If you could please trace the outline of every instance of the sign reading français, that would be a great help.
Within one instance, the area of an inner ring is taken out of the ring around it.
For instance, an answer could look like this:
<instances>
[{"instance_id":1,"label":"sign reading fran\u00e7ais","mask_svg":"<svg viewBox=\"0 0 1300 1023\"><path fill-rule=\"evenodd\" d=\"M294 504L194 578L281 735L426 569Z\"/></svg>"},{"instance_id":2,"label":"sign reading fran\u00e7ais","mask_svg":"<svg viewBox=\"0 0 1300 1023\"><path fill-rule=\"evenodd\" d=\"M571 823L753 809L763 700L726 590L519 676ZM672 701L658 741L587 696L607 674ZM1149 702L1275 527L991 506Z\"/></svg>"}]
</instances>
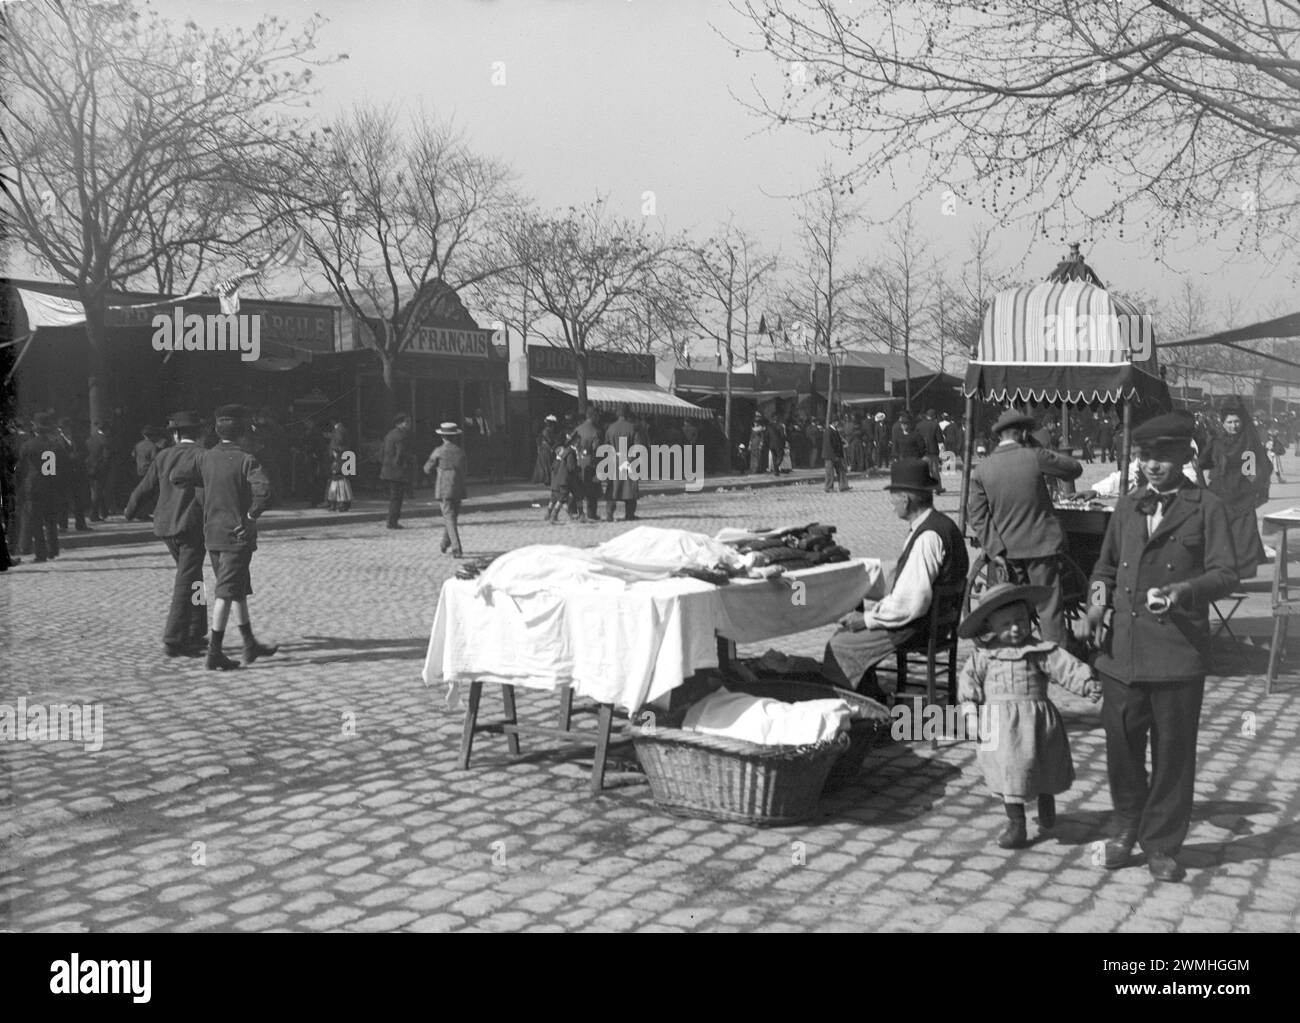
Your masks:
<instances>
[{"instance_id":1,"label":"sign reading fran\u00e7ais","mask_svg":"<svg viewBox=\"0 0 1300 1023\"><path fill-rule=\"evenodd\" d=\"M487 330L475 330L421 326L411 339L406 351L437 355L486 359L491 357L491 340L494 332Z\"/></svg>"}]
</instances>

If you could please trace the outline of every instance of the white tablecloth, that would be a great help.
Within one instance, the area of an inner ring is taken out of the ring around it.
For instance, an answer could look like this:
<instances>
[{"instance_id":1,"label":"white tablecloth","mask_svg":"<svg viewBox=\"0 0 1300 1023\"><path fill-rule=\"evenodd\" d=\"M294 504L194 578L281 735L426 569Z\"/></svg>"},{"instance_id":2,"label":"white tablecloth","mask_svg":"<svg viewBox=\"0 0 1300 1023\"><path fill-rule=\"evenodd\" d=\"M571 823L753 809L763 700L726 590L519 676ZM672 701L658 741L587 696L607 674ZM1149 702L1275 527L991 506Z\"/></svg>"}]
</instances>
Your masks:
<instances>
[{"instance_id":1,"label":"white tablecloth","mask_svg":"<svg viewBox=\"0 0 1300 1023\"><path fill-rule=\"evenodd\" d=\"M790 573L777 580L735 580L721 587L685 577L634 583L617 592L582 590L515 598L494 591L486 600L475 595L476 582L453 579L444 582L433 625L423 675L426 685L448 684L448 701L454 706L463 682L505 683L547 690L569 683L576 694L632 711L668 693L698 669L717 665L716 635L745 644L828 625L852 609L863 597L878 598L886 592L886 576L878 559L856 559Z\"/></svg>"}]
</instances>

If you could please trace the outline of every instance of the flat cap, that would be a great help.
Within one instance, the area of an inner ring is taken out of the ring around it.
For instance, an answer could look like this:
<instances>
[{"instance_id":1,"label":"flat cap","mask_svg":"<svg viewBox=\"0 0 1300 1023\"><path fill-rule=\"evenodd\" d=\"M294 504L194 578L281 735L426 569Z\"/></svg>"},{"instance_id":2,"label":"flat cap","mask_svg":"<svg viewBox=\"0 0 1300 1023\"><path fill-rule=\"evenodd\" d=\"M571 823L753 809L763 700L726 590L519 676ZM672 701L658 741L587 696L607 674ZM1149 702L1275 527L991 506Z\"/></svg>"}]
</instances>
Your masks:
<instances>
[{"instance_id":1,"label":"flat cap","mask_svg":"<svg viewBox=\"0 0 1300 1023\"><path fill-rule=\"evenodd\" d=\"M1173 412L1153 417L1134 429L1132 435L1133 443L1140 446L1163 443L1184 443L1192 441L1194 420L1184 413Z\"/></svg>"},{"instance_id":2,"label":"flat cap","mask_svg":"<svg viewBox=\"0 0 1300 1023\"><path fill-rule=\"evenodd\" d=\"M248 418L247 410L242 405L236 404L229 404L218 407L215 414L216 420L241 421Z\"/></svg>"}]
</instances>

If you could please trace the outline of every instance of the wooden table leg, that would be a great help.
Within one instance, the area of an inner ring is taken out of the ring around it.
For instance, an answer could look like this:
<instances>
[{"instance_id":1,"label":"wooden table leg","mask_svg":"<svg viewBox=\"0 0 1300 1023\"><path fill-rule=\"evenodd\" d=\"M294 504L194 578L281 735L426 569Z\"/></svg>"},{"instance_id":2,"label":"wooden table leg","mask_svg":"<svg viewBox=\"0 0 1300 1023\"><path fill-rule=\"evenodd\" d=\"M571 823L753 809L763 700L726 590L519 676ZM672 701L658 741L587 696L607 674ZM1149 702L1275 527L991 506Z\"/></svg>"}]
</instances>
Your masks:
<instances>
[{"instance_id":1,"label":"wooden table leg","mask_svg":"<svg viewBox=\"0 0 1300 1023\"><path fill-rule=\"evenodd\" d=\"M591 783L591 791L593 795L598 794L602 791L608 747L611 733L613 714L613 705L608 703L600 703L599 708L596 743Z\"/></svg>"},{"instance_id":2,"label":"wooden table leg","mask_svg":"<svg viewBox=\"0 0 1300 1023\"><path fill-rule=\"evenodd\" d=\"M477 717L482 688L482 682L471 682L469 691L459 759L459 768L463 770L468 769L474 736L476 728Z\"/></svg>"},{"instance_id":3,"label":"wooden table leg","mask_svg":"<svg viewBox=\"0 0 1300 1023\"><path fill-rule=\"evenodd\" d=\"M560 687L560 703L558 727L563 731L570 730L573 698L571 685L565 684Z\"/></svg>"},{"instance_id":4,"label":"wooden table leg","mask_svg":"<svg viewBox=\"0 0 1300 1023\"><path fill-rule=\"evenodd\" d=\"M716 639L719 668L724 674L730 670L732 660L736 657L736 644L731 640L718 634Z\"/></svg>"},{"instance_id":5,"label":"wooden table leg","mask_svg":"<svg viewBox=\"0 0 1300 1023\"><path fill-rule=\"evenodd\" d=\"M513 685L503 683L502 692L505 714L505 723L510 724L517 724L515 693ZM518 733L513 731L507 731L508 750L513 755L519 755L520 747Z\"/></svg>"}]
</instances>

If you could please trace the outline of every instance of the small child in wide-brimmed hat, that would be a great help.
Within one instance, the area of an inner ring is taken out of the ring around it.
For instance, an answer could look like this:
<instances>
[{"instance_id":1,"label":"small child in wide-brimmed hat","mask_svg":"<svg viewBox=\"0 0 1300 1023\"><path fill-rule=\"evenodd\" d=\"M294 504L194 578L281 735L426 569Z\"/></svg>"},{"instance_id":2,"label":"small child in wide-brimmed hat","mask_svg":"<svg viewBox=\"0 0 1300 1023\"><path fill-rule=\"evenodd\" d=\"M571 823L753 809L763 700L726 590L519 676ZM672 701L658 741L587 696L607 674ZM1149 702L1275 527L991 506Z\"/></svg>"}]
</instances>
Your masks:
<instances>
[{"instance_id":1,"label":"small child in wide-brimmed hat","mask_svg":"<svg viewBox=\"0 0 1300 1023\"><path fill-rule=\"evenodd\" d=\"M1013 849L1028 846L1025 802L1037 798L1039 826L1045 831L1055 824L1055 796L1069 789L1075 776L1065 727L1058 710L1048 697L1047 685L1051 681L1096 702L1102 692L1089 667L1053 642L1043 641L1034 633L1034 608L1047 596L1043 588L1002 583L987 590L982 601L959 626L959 636L976 640L976 649L960 670L958 699L983 705L977 760L990 791L1002 798L1009 821L997 840L999 847Z\"/></svg>"}]
</instances>

